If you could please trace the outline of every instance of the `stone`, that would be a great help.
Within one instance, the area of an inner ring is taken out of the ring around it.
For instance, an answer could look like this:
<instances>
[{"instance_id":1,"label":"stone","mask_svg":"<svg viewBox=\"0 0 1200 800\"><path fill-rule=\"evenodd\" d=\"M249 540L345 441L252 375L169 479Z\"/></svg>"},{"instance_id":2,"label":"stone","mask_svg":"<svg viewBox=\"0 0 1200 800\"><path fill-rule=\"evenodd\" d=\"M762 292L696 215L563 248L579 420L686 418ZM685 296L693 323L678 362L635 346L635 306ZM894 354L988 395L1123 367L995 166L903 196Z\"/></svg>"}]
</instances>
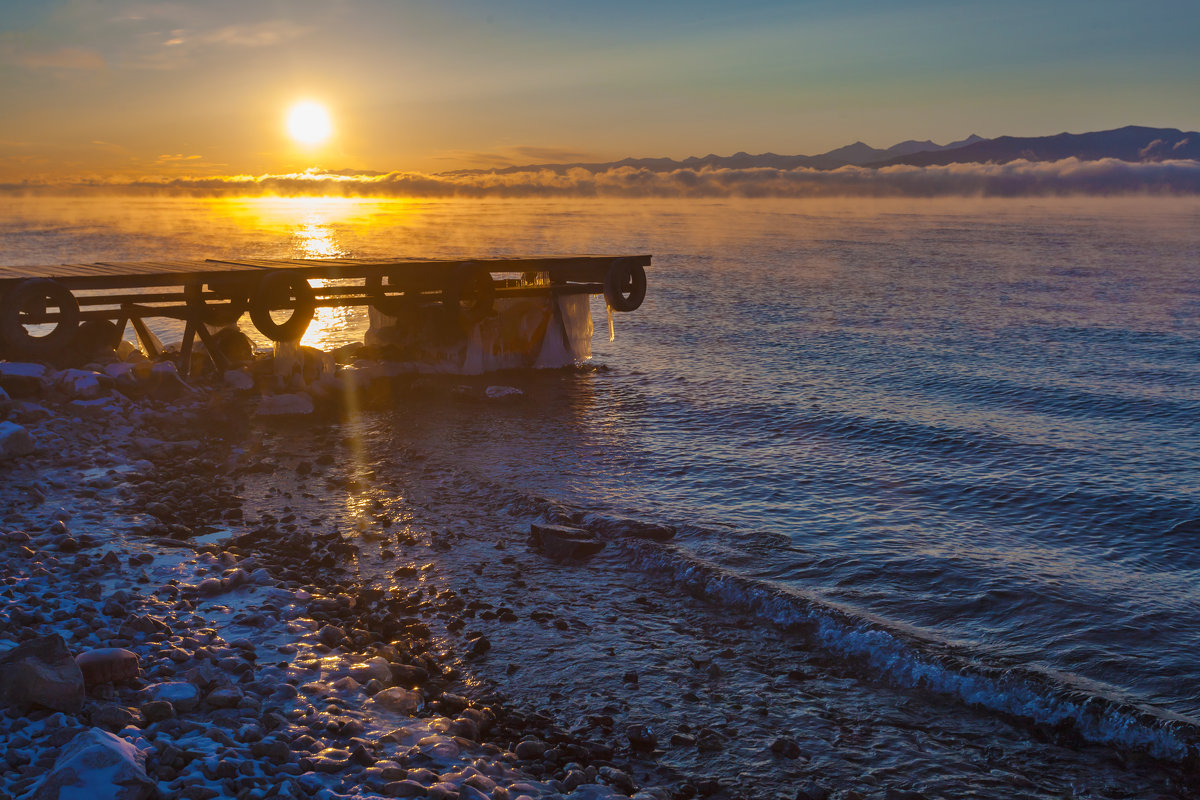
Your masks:
<instances>
[{"instance_id":1,"label":"stone","mask_svg":"<svg viewBox=\"0 0 1200 800\"><path fill-rule=\"evenodd\" d=\"M420 693L399 687L391 687L380 691L373 695L369 702L392 712L411 715L420 708L422 700Z\"/></svg>"},{"instance_id":2,"label":"stone","mask_svg":"<svg viewBox=\"0 0 1200 800\"><path fill-rule=\"evenodd\" d=\"M0 362L0 387L15 399L40 395L48 388L47 370L44 365L34 363L16 362Z\"/></svg>"},{"instance_id":3,"label":"stone","mask_svg":"<svg viewBox=\"0 0 1200 800\"><path fill-rule=\"evenodd\" d=\"M175 717L175 710L171 703L165 700L154 700L140 705L140 710L147 722L151 724Z\"/></svg>"},{"instance_id":4,"label":"stone","mask_svg":"<svg viewBox=\"0 0 1200 800\"><path fill-rule=\"evenodd\" d=\"M243 370L226 370L223 376L223 380L226 386L240 392L247 392L252 391L255 387L255 383L253 377Z\"/></svg>"},{"instance_id":5,"label":"stone","mask_svg":"<svg viewBox=\"0 0 1200 800\"><path fill-rule=\"evenodd\" d=\"M383 794L388 797L401 798L422 798L427 796L427 791L425 786L415 780L405 779L406 780L397 781L386 784L383 788Z\"/></svg>"},{"instance_id":6,"label":"stone","mask_svg":"<svg viewBox=\"0 0 1200 800\"><path fill-rule=\"evenodd\" d=\"M523 397L525 393L519 389L509 386L496 385L486 387L484 394L489 400L512 401L517 399Z\"/></svg>"},{"instance_id":7,"label":"stone","mask_svg":"<svg viewBox=\"0 0 1200 800\"><path fill-rule=\"evenodd\" d=\"M653 750L657 744L657 740L655 735L649 727L645 725L629 725L626 730L626 734L631 746L634 750L645 751Z\"/></svg>"},{"instance_id":8,"label":"stone","mask_svg":"<svg viewBox=\"0 0 1200 800\"><path fill-rule=\"evenodd\" d=\"M304 416L313 414L315 407L311 396L303 392L298 393L269 395L261 400L255 414L260 417L293 417Z\"/></svg>"},{"instance_id":9,"label":"stone","mask_svg":"<svg viewBox=\"0 0 1200 800\"><path fill-rule=\"evenodd\" d=\"M405 686L415 686L424 683L428 680L428 673L424 668L413 665L390 663L391 678L394 683Z\"/></svg>"},{"instance_id":10,"label":"stone","mask_svg":"<svg viewBox=\"0 0 1200 800\"><path fill-rule=\"evenodd\" d=\"M0 459L14 458L32 454L36 449L36 442L32 435L23 427L12 422L5 421L0 423Z\"/></svg>"},{"instance_id":11,"label":"stone","mask_svg":"<svg viewBox=\"0 0 1200 800\"><path fill-rule=\"evenodd\" d=\"M105 705L93 709L90 715L90 720L93 726L113 732L117 732L130 725L138 725L141 721L140 716L127 708L113 705Z\"/></svg>"},{"instance_id":12,"label":"stone","mask_svg":"<svg viewBox=\"0 0 1200 800\"><path fill-rule=\"evenodd\" d=\"M49 773L27 796L28 800L59 800L70 797L86 797L90 800L146 800L156 795L157 785L145 771L146 752L132 744L110 733L93 728L78 735L62 750Z\"/></svg>"},{"instance_id":13,"label":"stone","mask_svg":"<svg viewBox=\"0 0 1200 800\"><path fill-rule=\"evenodd\" d=\"M635 789L635 785L631 777L625 772L614 767L604 766L599 769L599 775L611 785L624 792L630 795Z\"/></svg>"},{"instance_id":14,"label":"stone","mask_svg":"<svg viewBox=\"0 0 1200 800\"><path fill-rule=\"evenodd\" d=\"M122 648L102 648L84 652L75 657L75 661L82 673L85 684L89 688L96 685L106 683L116 683L137 677L140 673L139 659L136 653Z\"/></svg>"},{"instance_id":15,"label":"stone","mask_svg":"<svg viewBox=\"0 0 1200 800\"><path fill-rule=\"evenodd\" d=\"M531 527L530 543L552 559L561 560L585 558L601 551L605 546L605 542L586 530L574 527L533 523Z\"/></svg>"},{"instance_id":16,"label":"stone","mask_svg":"<svg viewBox=\"0 0 1200 800\"><path fill-rule=\"evenodd\" d=\"M794 759L799 757L801 753L800 745L794 740L784 737L779 737L772 742L770 746L771 753L785 758Z\"/></svg>"},{"instance_id":17,"label":"stone","mask_svg":"<svg viewBox=\"0 0 1200 800\"><path fill-rule=\"evenodd\" d=\"M520 759L525 760L534 760L541 759L544 755L547 749L546 743L538 740L526 740L518 742L514 750L515 755Z\"/></svg>"},{"instance_id":18,"label":"stone","mask_svg":"<svg viewBox=\"0 0 1200 800\"><path fill-rule=\"evenodd\" d=\"M318 631L317 638L320 643L330 647L336 646L346 638L345 632L341 628L331 625L325 625Z\"/></svg>"},{"instance_id":19,"label":"stone","mask_svg":"<svg viewBox=\"0 0 1200 800\"><path fill-rule=\"evenodd\" d=\"M392 670L387 660L381 657L375 657L364 663L354 664L349 668L351 676L362 684L374 679L384 683L390 682L392 678Z\"/></svg>"},{"instance_id":20,"label":"stone","mask_svg":"<svg viewBox=\"0 0 1200 800\"><path fill-rule=\"evenodd\" d=\"M52 634L27 641L0 655L0 702L24 711L37 705L69 713L81 711L85 692L84 676L61 635Z\"/></svg>"},{"instance_id":21,"label":"stone","mask_svg":"<svg viewBox=\"0 0 1200 800\"><path fill-rule=\"evenodd\" d=\"M491 645L490 640L485 636L480 636L468 641L467 656L470 658L476 658L480 657L490 649Z\"/></svg>"},{"instance_id":22,"label":"stone","mask_svg":"<svg viewBox=\"0 0 1200 800\"><path fill-rule=\"evenodd\" d=\"M167 701L179 712L186 713L195 709L199 704L201 697L200 689L194 684L184 681L169 681L152 685L143 690L143 695L154 701Z\"/></svg>"},{"instance_id":23,"label":"stone","mask_svg":"<svg viewBox=\"0 0 1200 800\"><path fill-rule=\"evenodd\" d=\"M214 708L235 708L240 704L244 696L242 691L235 687L216 688L210 692L205 699L208 704Z\"/></svg>"},{"instance_id":24,"label":"stone","mask_svg":"<svg viewBox=\"0 0 1200 800\"><path fill-rule=\"evenodd\" d=\"M60 390L72 398L80 400L90 400L95 399L106 393L113 380L106 375L88 370L72 369L62 370L56 377L55 384Z\"/></svg>"}]
</instances>

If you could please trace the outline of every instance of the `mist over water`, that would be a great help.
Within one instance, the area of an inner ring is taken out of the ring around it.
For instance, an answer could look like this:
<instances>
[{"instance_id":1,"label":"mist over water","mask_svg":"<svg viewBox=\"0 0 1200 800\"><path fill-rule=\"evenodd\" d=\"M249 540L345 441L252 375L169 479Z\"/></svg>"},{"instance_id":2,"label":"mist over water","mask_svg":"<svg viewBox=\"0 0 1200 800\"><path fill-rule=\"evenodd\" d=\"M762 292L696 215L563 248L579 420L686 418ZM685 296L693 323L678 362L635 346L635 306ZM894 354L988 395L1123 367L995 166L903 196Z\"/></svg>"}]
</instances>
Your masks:
<instances>
[{"instance_id":1,"label":"mist over water","mask_svg":"<svg viewBox=\"0 0 1200 800\"><path fill-rule=\"evenodd\" d=\"M1139 708L1191 728L1200 711L1200 366L1200 201L1190 199L869 201L435 201L308 199L84 201L46 199L0 200L4 264L213 257L474 257L568 253L654 253L647 300L637 313L616 315L616 341L606 341L603 302L593 303L595 369L495 378L526 390L528 403L506 406L418 404L376 431L466 471L482 484L575 513L632 516L680 525L676 549L644 552L632 563L706 598L719 616L723 602L762 613L764 623L827 623L830 652L875 661L880 680L925 685L976 705L1053 720L1072 696L1103 696L1116 721L1097 723L1094 739L1143 747L1128 723ZM330 347L360 337L366 321L360 309L321 318L306 342ZM1013 701L1014 674L1031 698ZM894 641L861 638L864 631L886 632Z\"/></svg>"}]
</instances>

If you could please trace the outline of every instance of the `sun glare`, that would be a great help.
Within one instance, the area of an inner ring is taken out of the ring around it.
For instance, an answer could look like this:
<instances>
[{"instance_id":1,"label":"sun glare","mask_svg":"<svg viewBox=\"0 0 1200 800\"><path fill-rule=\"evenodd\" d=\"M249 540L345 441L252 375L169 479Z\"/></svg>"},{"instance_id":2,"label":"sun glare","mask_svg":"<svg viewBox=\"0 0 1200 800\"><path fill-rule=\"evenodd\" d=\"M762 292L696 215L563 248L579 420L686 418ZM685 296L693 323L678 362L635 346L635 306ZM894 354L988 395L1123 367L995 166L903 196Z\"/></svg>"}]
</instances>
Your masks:
<instances>
[{"instance_id":1,"label":"sun glare","mask_svg":"<svg viewBox=\"0 0 1200 800\"><path fill-rule=\"evenodd\" d=\"M332 132L332 125L330 117L325 107L318 103L311 101L302 101L292 106L288 113L287 120L287 131L292 138L299 143L306 145L317 145L328 139Z\"/></svg>"}]
</instances>

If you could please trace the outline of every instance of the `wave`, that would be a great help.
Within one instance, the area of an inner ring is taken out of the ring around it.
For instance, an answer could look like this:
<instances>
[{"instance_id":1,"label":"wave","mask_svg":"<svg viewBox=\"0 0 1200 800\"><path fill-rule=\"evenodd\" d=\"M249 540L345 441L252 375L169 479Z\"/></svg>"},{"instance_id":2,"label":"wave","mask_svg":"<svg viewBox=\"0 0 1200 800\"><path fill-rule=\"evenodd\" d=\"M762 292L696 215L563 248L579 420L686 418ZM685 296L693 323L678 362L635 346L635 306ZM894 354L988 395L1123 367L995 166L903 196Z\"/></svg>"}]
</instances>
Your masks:
<instances>
[{"instance_id":1,"label":"wave","mask_svg":"<svg viewBox=\"0 0 1200 800\"><path fill-rule=\"evenodd\" d=\"M1019 720L1077 735L1084 741L1143 752L1157 758L1182 764L1200 761L1200 721L1122 697L1119 690L1069 674L1026 664L997 664L998 658L955 647L923 631L837 604L798 589L739 575L687 552L678 545L645 540L638 535L641 524L590 512L575 512L554 504L526 503L526 508L542 504L542 513L561 523L578 525L613 536L628 557L631 567L668 581L691 596L710 604L749 614L805 637L809 645L861 668L896 687L925 690Z\"/></svg>"}]
</instances>

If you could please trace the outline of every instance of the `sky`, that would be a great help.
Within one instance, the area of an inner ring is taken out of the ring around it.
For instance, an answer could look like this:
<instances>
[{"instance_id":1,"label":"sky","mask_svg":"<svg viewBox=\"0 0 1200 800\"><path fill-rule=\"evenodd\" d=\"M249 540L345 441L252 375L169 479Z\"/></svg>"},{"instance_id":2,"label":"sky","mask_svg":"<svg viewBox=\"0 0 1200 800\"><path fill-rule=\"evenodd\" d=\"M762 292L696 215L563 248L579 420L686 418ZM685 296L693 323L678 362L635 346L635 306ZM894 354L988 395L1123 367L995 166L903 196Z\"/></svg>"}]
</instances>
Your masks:
<instances>
[{"instance_id":1,"label":"sky","mask_svg":"<svg viewBox=\"0 0 1200 800\"><path fill-rule=\"evenodd\" d=\"M0 0L0 182L134 179L142 177L285 174L310 169L425 173L526 164L761 152L816 154L859 140L881 148L909 139L949 142L974 134L1033 136L1141 125L1200 130L1200 4L1192 0L1011 0L1001 3L881 0L625 2L437 0ZM290 138L284 123L289 107L306 98L327 108L334 133L321 144L305 145Z\"/></svg>"}]
</instances>

